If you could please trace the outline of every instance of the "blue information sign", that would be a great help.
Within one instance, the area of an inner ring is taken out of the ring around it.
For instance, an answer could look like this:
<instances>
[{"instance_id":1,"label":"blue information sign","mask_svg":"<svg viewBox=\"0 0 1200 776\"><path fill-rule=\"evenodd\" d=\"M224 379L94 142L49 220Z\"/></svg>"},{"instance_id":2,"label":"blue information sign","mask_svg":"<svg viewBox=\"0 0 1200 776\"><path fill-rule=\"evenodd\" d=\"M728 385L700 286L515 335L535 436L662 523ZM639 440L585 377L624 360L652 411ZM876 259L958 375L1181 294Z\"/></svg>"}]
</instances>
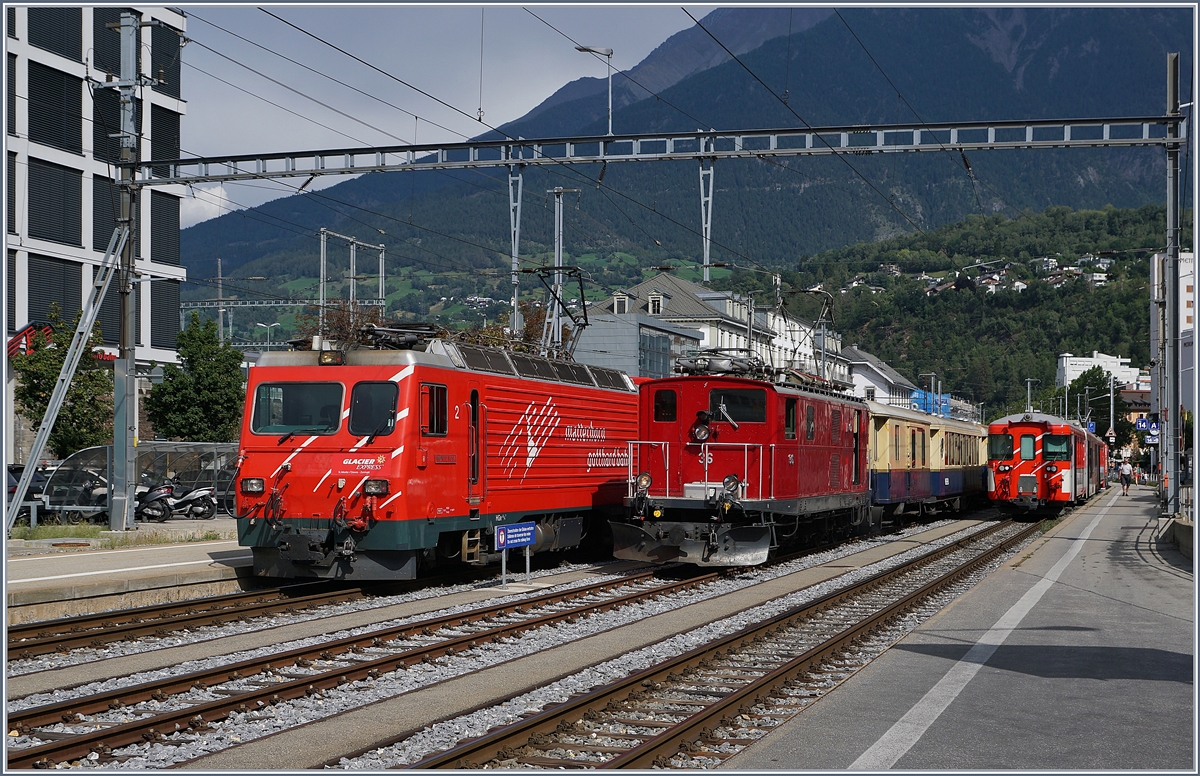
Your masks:
<instances>
[{"instance_id":1,"label":"blue information sign","mask_svg":"<svg viewBox=\"0 0 1200 776\"><path fill-rule=\"evenodd\" d=\"M495 530L495 550L500 551L508 548L530 546L534 544L536 539L536 523L531 522L497 526Z\"/></svg>"},{"instance_id":2,"label":"blue information sign","mask_svg":"<svg viewBox=\"0 0 1200 776\"><path fill-rule=\"evenodd\" d=\"M1160 424L1152 420L1149 425L1149 430L1152 435L1158 435L1160 431Z\"/></svg>"},{"instance_id":3,"label":"blue information sign","mask_svg":"<svg viewBox=\"0 0 1200 776\"><path fill-rule=\"evenodd\" d=\"M1149 430L1149 420L1146 418L1139 418L1135 420L1135 429L1139 431L1144 431Z\"/></svg>"},{"instance_id":4,"label":"blue information sign","mask_svg":"<svg viewBox=\"0 0 1200 776\"><path fill-rule=\"evenodd\" d=\"M1094 421L1089 421L1087 425L1087 430L1091 433L1095 433L1096 427Z\"/></svg>"}]
</instances>

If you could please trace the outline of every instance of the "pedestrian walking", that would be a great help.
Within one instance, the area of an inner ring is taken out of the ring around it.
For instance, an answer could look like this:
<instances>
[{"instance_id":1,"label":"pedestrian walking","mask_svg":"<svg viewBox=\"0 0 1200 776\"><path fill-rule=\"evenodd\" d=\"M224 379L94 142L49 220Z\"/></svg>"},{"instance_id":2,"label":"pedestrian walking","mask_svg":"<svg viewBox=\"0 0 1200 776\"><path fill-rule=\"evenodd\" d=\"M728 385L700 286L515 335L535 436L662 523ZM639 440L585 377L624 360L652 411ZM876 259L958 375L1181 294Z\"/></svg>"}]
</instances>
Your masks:
<instances>
[{"instance_id":1,"label":"pedestrian walking","mask_svg":"<svg viewBox=\"0 0 1200 776\"><path fill-rule=\"evenodd\" d=\"M1119 467L1119 472L1122 488L1122 495L1128 495L1129 487L1131 483L1133 468L1126 458Z\"/></svg>"}]
</instances>

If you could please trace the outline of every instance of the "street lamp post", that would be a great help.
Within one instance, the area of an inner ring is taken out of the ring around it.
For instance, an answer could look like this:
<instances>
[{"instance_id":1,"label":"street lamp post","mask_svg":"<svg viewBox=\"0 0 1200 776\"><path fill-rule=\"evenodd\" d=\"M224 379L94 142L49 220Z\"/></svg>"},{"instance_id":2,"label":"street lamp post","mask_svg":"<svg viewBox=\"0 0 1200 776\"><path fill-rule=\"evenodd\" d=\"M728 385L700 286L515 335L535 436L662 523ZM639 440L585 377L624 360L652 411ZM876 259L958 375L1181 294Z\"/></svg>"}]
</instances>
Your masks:
<instances>
[{"instance_id":1,"label":"street lamp post","mask_svg":"<svg viewBox=\"0 0 1200 776\"><path fill-rule=\"evenodd\" d=\"M613 49L588 46L575 46L576 50L585 53L590 53L606 57L608 65L608 131L607 133L610 137L613 133L612 124L612 73L613 73L611 61L613 54Z\"/></svg>"},{"instance_id":2,"label":"street lamp post","mask_svg":"<svg viewBox=\"0 0 1200 776\"><path fill-rule=\"evenodd\" d=\"M267 343L266 348L269 352L271 348L271 329L281 324L277 322L269 324L256 323L257 327L265 328L267 331Z\"/></svg>"}]
</instances>

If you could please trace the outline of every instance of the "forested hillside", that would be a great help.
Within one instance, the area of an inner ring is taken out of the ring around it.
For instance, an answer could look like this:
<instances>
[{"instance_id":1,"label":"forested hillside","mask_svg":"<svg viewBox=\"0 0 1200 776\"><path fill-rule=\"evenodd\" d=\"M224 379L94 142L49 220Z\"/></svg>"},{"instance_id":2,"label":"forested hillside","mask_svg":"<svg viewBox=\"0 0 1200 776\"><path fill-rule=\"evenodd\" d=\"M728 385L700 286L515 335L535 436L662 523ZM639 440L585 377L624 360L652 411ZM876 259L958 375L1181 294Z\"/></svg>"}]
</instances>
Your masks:
<instances>
[{"instance_id":1,"label":"forested hillside","mask_svg":"<svg viewBox=\"0 0 1200 776\"><path fill-rule=\"evenodd\" d=\"M800 258L797 271L783 276L793 288L811 288L818 283L833 295L833 328L842 334L844 344L856 344L886 361L916 383L919 374L936 373L946 390L996 410L1024 403L1026 377L1041 381L1036 391L1052 393L1058 353L1089 355L1094 350L1131 359L1132 366L1144 367L1152 357L1149 348L1149 261L1154 251L1164 250L1165 210L1149 205L1135 210L1110 208L1077 212L1061 206L1014 219L971 217L964 222L921 234L862 244ZM1104 286L1095 287L1082 278L1067 280L1056 289L1028 261L1038 257L1054 257L1064 266L1074 265L1086 253L1114 259ZM822 295L797 295L790 304L802 318L817 319ZM760 287L763 281L751 273L738 273L723 285L744 290ZM1000 289L990 294L980 282L983 277L1003 273ZM985 261L991 264L963 270L954 285L930 294L930 285L944 286L955 279L955 271ZM1192 213L1186 213L1183 245L1191 245ZM881 265L897 265L903 273L898 278L881 271ZM1027 286L1021 292L1010 288L1017 280ZM843 292L856 277L865 282ZM922 273L936 276L935 280L916 279Z\"/></svg>"}]
</instances>

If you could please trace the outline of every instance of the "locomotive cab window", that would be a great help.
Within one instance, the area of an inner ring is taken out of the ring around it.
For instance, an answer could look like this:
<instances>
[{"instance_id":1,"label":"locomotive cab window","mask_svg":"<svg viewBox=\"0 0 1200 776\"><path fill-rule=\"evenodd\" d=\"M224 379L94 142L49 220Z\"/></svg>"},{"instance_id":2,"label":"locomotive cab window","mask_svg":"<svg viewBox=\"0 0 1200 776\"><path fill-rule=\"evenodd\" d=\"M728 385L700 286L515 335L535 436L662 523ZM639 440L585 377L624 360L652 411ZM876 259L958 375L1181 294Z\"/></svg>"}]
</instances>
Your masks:
<instances>
[{"instance_id":1,"label":"locomotive cab window","mask_svg":"<svg viewBox=\"0 0 1200 776\"><path fill-rule=\"evenodd\" d=\"M1021 460L1035 460L1035 437L1032 435L1022 435L1020 441L1020 450Z\"/></svg>"},{"instance_id":2,"label":"locomotive cab window","mask_svg":"<svg viewBox=\"0 0 1200 776\"><path fill-rule=\"evenodd\" d=\"M987 444L988 456L989 460L1000 460L1005 461L1009 460L1013 457L1014 445L1014 440L1012 434L989 434Z\"/></svg>"},{"instance_id":3,"label":"locomotive cab window","mask_svg":"<svg viewBox=\"0 0 1200 776\"><path fill-rule=\"evenodd\" d=\"M343 386L338 383L264 383L256 386L251 421L251 433L270 435L275 434L302 433L326 435L335 433L339 429L343 392Z\"/></svg>"},{"instance_id":4,"label":"locomotive cab window","mask_svg":"<svg viewBox=\"0 0 1200 776\"><path fill-rule=\"evenodd\" d=\"M390 382L360 382L355 385L352 390L349 420L349 432L357 436L383 436L391 434L395 427L394 419L399 390L397 384Z\"/></svg>"},{"instance_id":5,"label":"locomotive cab window","mask_svg":"<svg viewBox=\"0 0 1200 776\"><path fill-rule=\"evenodd\" d=\"M423 436L446 436L448 429L448 391L446 385L422 383L421 388L421 432Z\"/></svg>"},{"instance_id":6,"label":"locomotive cab window","mask_svg":"<svg viewBox=\"0 0 1200 776\"><path fill-rule=\"evenodd\" d=\"M785 420L784 433L785 439L797 439L797 399L793 398L787 398L785 402Z\"/></svg>"},{"instance_id":7,"label":"locomotive cab window","mask_svg":"<svg viewBox=\"0 0 1200 776\"><path fill-rule=\"evenodd\" d=\"M657 422L675 422L677 417L676 404L676 391L668 389L655 390L654 399L654 420Z\"/></svg>"},{"instance_id":8,"label":"locomotive cab window","mask_svg":"<svg viewBox=\"0 0 1200 776\"><path fill-rule=\"evenodd\" d=\"M1066 461L1070 460L1070 455L1071 437L1068 435L1048 435L1044 437L1043 448L1044 460L1048 462L1053 461Z\"/></svg>"},{"instance_id":9,"label":"locomotive cab window","mask_svg":"<svg viewBox=\"0 0 1200 776\"><path fill-rule=\"evenodd\" d=\"M751 422L766 423L766 391L762 389L715 389L710 392L710 410L715 421L732 421L736 423Z\"/></svg>"},{"instance_id":10,"label":"locomotive cab window","mask_svg":"<svg viewBox=\"0 0 1200 776\"><path fill-rule=\"evenodd\" d=\"M813 405L806 405L806 422L805 435L806 441L813 441L815 437L815 409Z\"/></svg>"}]
</instances>

